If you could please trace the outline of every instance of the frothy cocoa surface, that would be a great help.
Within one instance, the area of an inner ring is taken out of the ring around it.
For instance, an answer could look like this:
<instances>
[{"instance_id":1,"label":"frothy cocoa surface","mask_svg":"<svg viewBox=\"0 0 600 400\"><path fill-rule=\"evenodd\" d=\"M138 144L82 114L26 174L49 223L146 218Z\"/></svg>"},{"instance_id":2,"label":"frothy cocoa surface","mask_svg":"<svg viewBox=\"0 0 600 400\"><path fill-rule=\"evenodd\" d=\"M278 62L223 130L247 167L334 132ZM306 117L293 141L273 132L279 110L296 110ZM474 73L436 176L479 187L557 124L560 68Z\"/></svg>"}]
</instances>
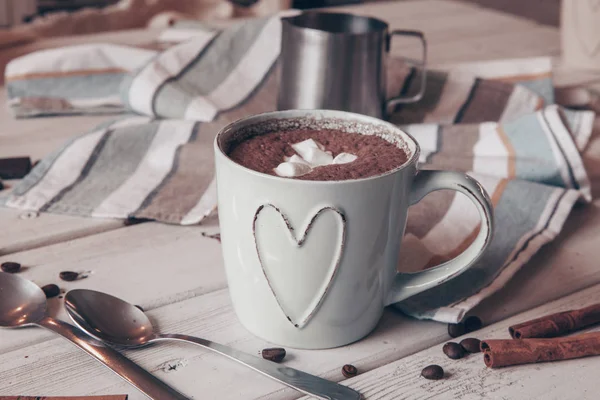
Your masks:
<instances>
[{"instance_id":1,"label":"frothy cocoa surface","mask_svg":"<svg viewBox=\"0 0 600 400\"><path fill-rule=\"evenodd\" d=\"M324 145L326 151L331 151L334 157L342 152L354 154L358 157L355 161L345 164L335 164L316 167L309 173L293 179L308 180L321 180L325 181L359 179L379 175L396 168L406 162L408 158L404 150L393 144L377 136L343 132L338 130L310 130L306 129L267 133L251 137L234 145L228 155L232 160L250 169L270 175L276 175L274 170L280 163L284 162L284 156L291 156L296 154L291 145L308 139L312 139Z\"/></svg>"}]
</instances>

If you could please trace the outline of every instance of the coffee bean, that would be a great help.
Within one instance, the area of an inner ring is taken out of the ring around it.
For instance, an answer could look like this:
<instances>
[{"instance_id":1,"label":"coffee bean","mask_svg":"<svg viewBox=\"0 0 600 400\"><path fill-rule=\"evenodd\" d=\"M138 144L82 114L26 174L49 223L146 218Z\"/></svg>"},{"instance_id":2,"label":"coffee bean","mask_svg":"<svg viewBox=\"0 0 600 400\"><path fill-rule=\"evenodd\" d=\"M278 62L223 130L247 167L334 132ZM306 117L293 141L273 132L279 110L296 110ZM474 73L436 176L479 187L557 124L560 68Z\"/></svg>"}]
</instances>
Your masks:
<instances>
[{"instance_id":1,"label":"coffee bean","mask_svg":"<svg viewBox=\"0 0 600 400\"><path fill-rule=\"evenodd\" d=\"M21 268L21 264L16 262L5 262L0 265L0 269L4 272L9 273L15 273L19 272Z\"/></svg>"},{"instance_id":2,"label":"coffee bean","mask_svg":"<svg viewBox=\"0 0 600 400\"><path fill-rule=\"evenodd\" d=\"M286 354L286 350L283 348L266 348L261 351L261 354L263 358L274 362L280 362L285 358Z\"/></svg>"},{"instance_id":3,"label":"coffee bean","mask_svg":"<svg viewBox=\"0 0 600 400\"><path fill-rule=\"evenodd\" d=\"M468 333L481 329L483 325L482 321L479 317L475 316L470 316L464 320L465 332L466 333Z\"/></svg>"},{"instance_id":4,"label":"coffee bean","mask_svg":"<svg viewBox=\"0 0 600 400\"><path fill-rule=\"evenodd\" d=\"M429 365L422 370L421 374L424 378L432 380L437 380L442 379L444 375L444 371L442 367L438 365Z\"/></svg>"},{"instance_id":5,"label":"coffee bean","mask_svg":"<svg viewBox=\"0 0 600 400\"><path fill-rule=\"evenodd\" d=\"M480 340L475 338L466 338L461 341L460 344L468 353L477 353L481 351L480 348Z\"/></svg>"},{"instance_id":6,"label":"coffee bean","mask_svg":"<svg viewBox=\"0 0 600 400\"><path fill-rule=\"evenodd\" d=\"M349 378L356 376L358 373L358 371L356 367L352 365L348 364L345 364L342 369L342 373L344 377Z\"/></svg>"},{"instance_id":7,"label":"coffee bean","mask_svg":"<svg viewBox=\"0 0 600 400\"><path fill-rule=\"evenodd\" d=\"M76 272L70 271L63 271L59 273L60 280L61 279L65 281L74 281L78 279L80 274Z\"/></svg>"},{"instance_id":8,"label":"coffee bean","mask_svg":"<svg viewBox=\"0 0 600 400\"><path fill-rule=\"evenodd\" d=\"M465 350L463 347L458 344L454 342L447 342L443 347L443 351L449 358L454 359L459 359L464 357L465 355Z\"/></svg>"},{"instance_id":9,"label":"coffee bean","mask_svg":"<svg viewBox=\"0 0 600 400\"><path fill-rule=\"evenodd\" d=\"M461 336L465 333L465 327L463 323L461 322L462 323L452 324L448 324L448 333L450 337L455 338Z\"/></svg>"},{"instance_id":10,"label":"coffee bean","mask_svg":"<svg viewBox=\"0 0 600 400\"><path fill-rule=\"evenodd\" d=\"M142 311L143 313L144 311L144 310L141 306L137 305L135 305L135 307Z\"/></svg>"},{"instance_id":11,"label":"coffee bean","mask_svg":"<svg viewBox=\"0 0 600 400\"><path fill-rule=\"evenodd\" d=\"M52 298L57 296L60 294L60 290L58 286L54 284L50 284L46 285L41 288L44 292L46 296L46 298Z\"/></svg>"}]
</instances>

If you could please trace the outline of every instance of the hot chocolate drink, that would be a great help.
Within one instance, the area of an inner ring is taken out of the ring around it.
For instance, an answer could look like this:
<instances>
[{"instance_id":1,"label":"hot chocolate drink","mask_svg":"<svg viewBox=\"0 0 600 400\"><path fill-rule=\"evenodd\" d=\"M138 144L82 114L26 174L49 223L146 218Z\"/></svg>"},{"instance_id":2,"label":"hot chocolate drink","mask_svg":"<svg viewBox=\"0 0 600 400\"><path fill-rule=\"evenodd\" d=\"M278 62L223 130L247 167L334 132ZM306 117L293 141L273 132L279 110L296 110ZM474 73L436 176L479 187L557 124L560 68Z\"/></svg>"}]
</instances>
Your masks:
<instances>
[{"instance_id":1,"label":"hot chocolate drink","mask_svg":"<svg viewBox=\"0 0 600 400\"><path fill-rule=\"evenodd\" d=\"M250 169L267 174L305 180L322 180L326 181L358 179L379 175L394 169L405 163L408 157L403 149L378 136L344 132L340 130L322 129L318 130L304 129L298 130L279 131L253 136L233 145L228 154L232 160Z\"/></svg>"}]
</instances>

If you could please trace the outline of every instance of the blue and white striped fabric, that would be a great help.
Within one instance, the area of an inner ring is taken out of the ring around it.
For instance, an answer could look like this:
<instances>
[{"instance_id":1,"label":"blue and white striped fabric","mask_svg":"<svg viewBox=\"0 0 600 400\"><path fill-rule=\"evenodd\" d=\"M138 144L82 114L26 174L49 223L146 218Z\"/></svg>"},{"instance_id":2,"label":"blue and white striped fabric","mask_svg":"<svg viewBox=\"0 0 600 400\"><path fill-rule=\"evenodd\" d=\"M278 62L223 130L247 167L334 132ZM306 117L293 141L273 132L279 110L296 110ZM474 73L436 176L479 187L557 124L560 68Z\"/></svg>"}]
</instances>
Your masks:
<instances>
[{"instance_id":1,"label":"blue and white striped fabric","mask_svg":"<svg viewBox=\"0 0 600 400\"><path fill-rule=\"evenodd\" d=\"M277 17L254 20L221 32L209 29L186 29L185 41L171 46L162 44L163 50L106 45L87 45L43 51L13 60L6 69L7 88L13 110L18 117L90 113L123 113L127 114L73 139L46 158L0 202L6 207L102 218L147 218L172 224L197 224L216 207L212 141L219 128L242 117L275 109L281 24ZM482 300L501 288L542 246L557 237L575 202L591 200L591 189L580 153L589 141L595 116L591 111L571 111L554 104L550 59L542 58L464 64L429 73L424 101L397 109L391 119L412 134L422 146L421 167L460 170L475 176L491 194L497 223L494 240L482 260L464 274L440 286L402 302L398 307L412 316L455 323ZM478 215L466 197L443 191L432 194L411 208L399 268L403 271L421 270L453 257L471 243L479 228ZM389 77L389 96L416 90L420 74L392 59Z\"/></svg>"}]
</instances>

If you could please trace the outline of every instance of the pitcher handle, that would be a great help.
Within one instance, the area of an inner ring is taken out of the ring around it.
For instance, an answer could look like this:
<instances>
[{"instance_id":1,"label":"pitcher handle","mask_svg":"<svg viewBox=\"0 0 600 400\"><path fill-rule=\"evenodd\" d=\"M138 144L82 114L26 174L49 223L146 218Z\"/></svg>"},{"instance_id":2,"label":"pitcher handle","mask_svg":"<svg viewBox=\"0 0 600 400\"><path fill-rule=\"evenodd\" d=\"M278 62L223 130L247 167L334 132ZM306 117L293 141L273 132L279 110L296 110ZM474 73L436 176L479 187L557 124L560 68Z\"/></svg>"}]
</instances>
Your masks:
<instances>
[{"instance_id":1,"label":"pitcher handle","mask_svg":"<svg viewBox=\"0 0 600 400\"><path fill-rule=\"evenodd\" d=\"M451 260L429 269L415 273L397 273L386 302L386 306L397 302L439 285L461 274L474 264L481 256L491 241L494 227L492 203L484 188L474 179L467 175L462 173L446 171L424 170L417 174L413 183L410 195L410 204L414 205L429 193L437 190L448 189L457 191L467 195L477 208L481 221L481 227L477 236L467 249Z\"/></svg>"},{"instance_id":2,"label":"pitcher handle","mask_svg":"<svg viewBox=\"0 0 600 400\"><path fill-rule=\"evenodd\" d=\"M404 60L408 63L421 68L421 82L418 93L410 97L399 96L389 99L386 104L388 108L400 104L414 103L422 99L426 89L426 81L427 43L423 32L412 30L395 30L390 33L390 40L394 35L399 36L411 36L420 39L422 46L422 57L421 61L404 58Z\"/></svg>"}]
</instances>

